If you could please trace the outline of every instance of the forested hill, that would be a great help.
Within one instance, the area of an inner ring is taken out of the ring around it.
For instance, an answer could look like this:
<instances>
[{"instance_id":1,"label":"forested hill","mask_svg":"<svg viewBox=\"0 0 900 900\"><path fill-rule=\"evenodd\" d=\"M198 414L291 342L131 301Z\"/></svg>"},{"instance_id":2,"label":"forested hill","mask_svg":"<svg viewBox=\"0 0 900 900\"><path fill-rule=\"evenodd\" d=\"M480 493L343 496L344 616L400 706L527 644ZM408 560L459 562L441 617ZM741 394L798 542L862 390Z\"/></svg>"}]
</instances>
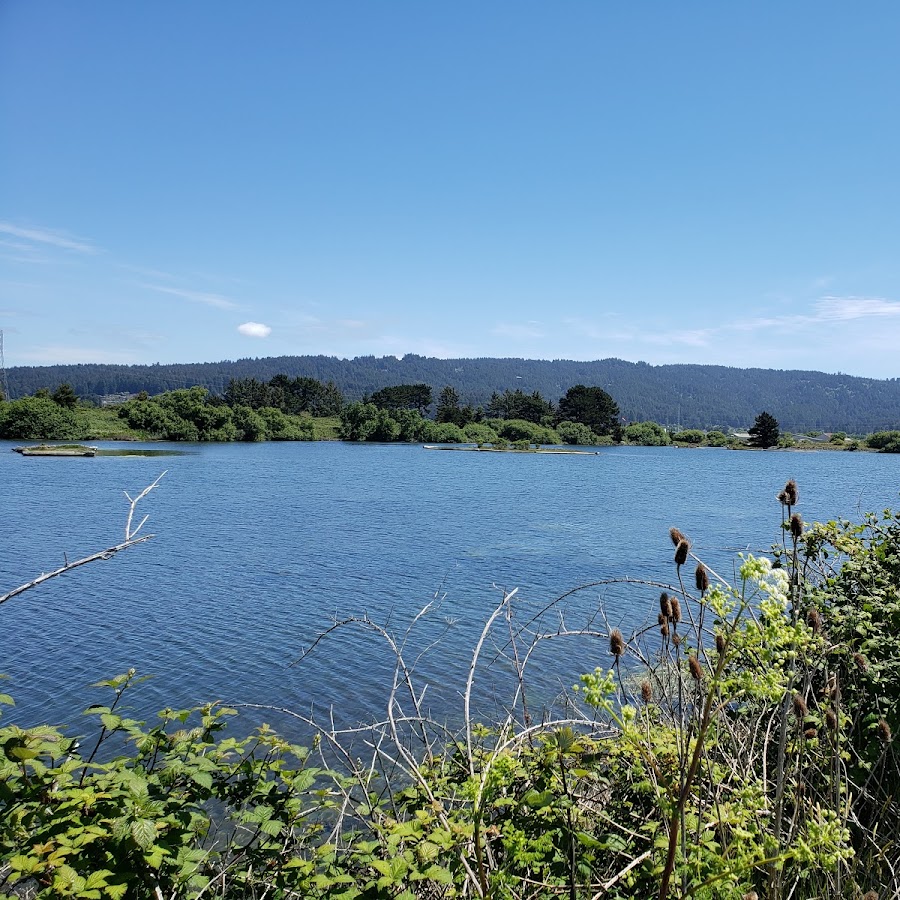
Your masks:
<instances>
[{"instance_id":1,"label":"forested hill","mask_svg":"<svg viewBox=\"0 0 900 900\"><path fill-rule=\"evenodd\" d=\"M10 368L7 373L12 398L68 382L81 397L145 390L151 394L201 384L214 393L223 393L230 378L270 379L276 375L305 376L335 383L350 401L384 387L404 383L428 383L437 394L444 385L455 386L463 401L478 405L487 404L493 392L519 388L529 394L536 391L555 403L572 384L600 385L616 399L624 417L631 421L651 420L688 427L748 427L762 409L774 415L784 431L841 430L855 433L900 427L900 379L879 380L807 371L744 369L703 365L652 365L613 359L587 362L488 358L447 360L408 355L402 358L366 356L349 360L323 356L290 356L207 363L136 366L97 364Z\"/></svg>"}]
</instances>

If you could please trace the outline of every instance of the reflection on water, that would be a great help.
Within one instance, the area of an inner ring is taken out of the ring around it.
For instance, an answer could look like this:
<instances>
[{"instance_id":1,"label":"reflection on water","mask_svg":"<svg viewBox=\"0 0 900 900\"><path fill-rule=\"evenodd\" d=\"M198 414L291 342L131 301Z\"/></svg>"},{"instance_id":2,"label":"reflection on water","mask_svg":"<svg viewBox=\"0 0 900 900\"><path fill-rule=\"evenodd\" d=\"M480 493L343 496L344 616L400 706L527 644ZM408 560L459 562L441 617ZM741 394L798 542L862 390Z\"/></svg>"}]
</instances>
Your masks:
<instances>
[{"instance_id":1,"label":"reflection on water","mask_svg":"<svg viewBox=\"0 0 900 900\"><path fill-rule=\"evenodd\" d=\"M739 453L727 450L675 451L670 448L611 448L596 456L422 452L420 447L300 443L219 445L102 445L103 454L86 465L23 465L19 455L0 451L0 592L121 540L127 506L123 491L134 496L167 468L169 474L138 510L154 540L46 583L0 606L0 671L12 676L3 686L18 702L2 719L26 724L49 720L84 728L77 711L107 698L88 685L132 668L155 677L135 691L131 702L140 716L215 699L260 703L328 716L332 706L338 723L354 723L383 715L396 664L384 640L363 624L351 625L329 636L296 666L290 665L336 617L363 616L401 636L424 605L439 600L415 624L403 648L435 717L458 721L470 653L504 589L518 588L512 607L513 623L546 630L610 624L628 634L655 623L659 590L646 584L600 583L551 603L575 586L626 577L669 583L675 577L668 528L678 526L715 571L731 577L737 548L763 551L780 536L781 508L774 496L791 476L801 485L799 510L808 523L896 506L900 457L857 453ZM608 644L559 638L546 641L532 657L531 712L570 690L581 672L609 664ZM509 697L516 678L507 651L508 627L503 619L479 666L475 703L484 721Z\"/></svg>"}]
</instances>

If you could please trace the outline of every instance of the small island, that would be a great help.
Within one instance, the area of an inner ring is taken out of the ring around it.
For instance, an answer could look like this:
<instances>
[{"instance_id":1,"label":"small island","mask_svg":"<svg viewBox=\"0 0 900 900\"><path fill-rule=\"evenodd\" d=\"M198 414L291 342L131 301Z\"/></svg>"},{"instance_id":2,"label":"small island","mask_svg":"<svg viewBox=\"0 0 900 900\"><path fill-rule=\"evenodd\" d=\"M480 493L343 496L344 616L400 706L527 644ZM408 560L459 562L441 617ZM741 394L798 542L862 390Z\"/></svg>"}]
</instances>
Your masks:
<instances>
[{"instance_id":1,"label":"small island","mask_svg":"<svg viewBox=\"0 0 900 900\"><path fill-rule=\"evenodd\" d=\"M16 447L11 449L23 456L77 457L95 457L98 451L98 447L76 444L64 444L54 445L40 444L31 446Z\"/></svg>"}]
</instances>

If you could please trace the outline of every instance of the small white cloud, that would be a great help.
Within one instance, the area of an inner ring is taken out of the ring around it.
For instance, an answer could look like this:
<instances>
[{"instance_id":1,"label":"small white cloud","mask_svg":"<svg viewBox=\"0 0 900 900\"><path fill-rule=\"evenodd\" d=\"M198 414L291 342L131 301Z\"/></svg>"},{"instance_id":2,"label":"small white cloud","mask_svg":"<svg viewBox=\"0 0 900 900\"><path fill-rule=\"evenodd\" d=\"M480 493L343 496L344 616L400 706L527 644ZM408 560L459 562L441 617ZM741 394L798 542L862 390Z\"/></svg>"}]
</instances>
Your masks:
<instances>
[{"instance_id":1,"label":"small white cloud","mask_svg":"<svg viewBox=\"0 0 900 900\"><path fill-rule=\"evenodd\" d=\"M271 334L272 328L264 324L253 322L247 322L238 326L237 331L246 336L258 338L266 338Z\"/></svg>"}]
</instances>

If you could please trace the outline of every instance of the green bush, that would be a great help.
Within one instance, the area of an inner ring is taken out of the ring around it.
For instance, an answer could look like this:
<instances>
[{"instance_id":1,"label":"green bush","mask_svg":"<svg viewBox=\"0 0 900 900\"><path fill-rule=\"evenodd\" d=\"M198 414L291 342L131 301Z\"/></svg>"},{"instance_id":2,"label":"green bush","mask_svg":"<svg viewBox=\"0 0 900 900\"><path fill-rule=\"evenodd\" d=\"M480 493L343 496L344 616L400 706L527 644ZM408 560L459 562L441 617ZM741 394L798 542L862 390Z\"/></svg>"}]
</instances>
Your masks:
<instances>
[{"instance_id":1,"label":"green bush","mask_svg":"<svg viewBox=\"0 0 900 900\"><path fill-rule=\"evenodd\" d=\"M496 442L498 436L494 429L483 423L469 422L463 429L465 437L468 441L483 444Z\"/></svg>"},{"instance_id":2,"label":"green bush","mask_svg":"<svg viewBox=\"0 0 900 900\"><path fill-rule=\"evenodd\" d=\"M77 415L74 410L61 406L47 398L26 397L14 401L0 402L0 438L7 439L48 440L81 440L84 434Z\"/></svg>"},{"instance_id":3,"label":"green bush","mask_svg":"<svg viewBox=\"0 0 900 900\"><path fill-rule=\"evenodd\" d=\"M665 446L671 444L671 437L663 426L654 422L647 421L628 425L624 430L624 435L628 443L646 446Z\"/></svg>"},{"instance_id":4,"label":"green bush","mask_svg":"<svg viewBox=\"0 0 900 900\"><path fill-rule=\"evenodd\" d=\"M556 430L562 442L569 445L591 446L600 443L596 434L586 425L579 423L564 421L556 425Z\"/></svg>"},{"instance_id":5,"label":"green bush","mask_svg":"<svg viewBox=\"0 0 900 900\"><path fill-rule=\"evenodd\" d=\"M432 443L466 443L468 440L466 435L460 427L451 422L437 423L426 420L425 440Z\"/></svg>"},{"instance_id":6,"label":"green bush","mask_svg":"<svg viewBox=\"0 0 900 900\"><path fill-rule=\"evenodd\" d=\"M511 442L525 440L536 445L557 445L561 443L560 437L554 430L529 421L519 419L499 420L489 420L488 424L496 431L499 436Z\"/></svg>"},{"instance_id":7,"label":"green bush","mask_svg":"<svg viewBox=\"0 0 900 900\"><path fill-rule=\"evenodd\" d=\"M672 437L673 441L695 445L699 445L704 442L705 436L703 431L692 429L687 429L676 433Z\"/></svg>"},{"instance_id":8,"label":"green bush","mask_svg":"<svg viewBox=\"0 0 900 900\"><path fill-rule=\"evenodd\" d=\"M723 447L727 446L732 442L728 435L718 430L712 430L706 433L706 442L709 447Z\"/></svg>"},{"instance_id":9,"label":"green bush","mask_svg":"<svg viewBox=\"0 0 900 900\"><path fill-rule=\"evenodd\" d=\"M896 453L900 452L900 431L880 431L868 436L866 442L869 447L886 453Z\"/></svg>"}]
</instances>

